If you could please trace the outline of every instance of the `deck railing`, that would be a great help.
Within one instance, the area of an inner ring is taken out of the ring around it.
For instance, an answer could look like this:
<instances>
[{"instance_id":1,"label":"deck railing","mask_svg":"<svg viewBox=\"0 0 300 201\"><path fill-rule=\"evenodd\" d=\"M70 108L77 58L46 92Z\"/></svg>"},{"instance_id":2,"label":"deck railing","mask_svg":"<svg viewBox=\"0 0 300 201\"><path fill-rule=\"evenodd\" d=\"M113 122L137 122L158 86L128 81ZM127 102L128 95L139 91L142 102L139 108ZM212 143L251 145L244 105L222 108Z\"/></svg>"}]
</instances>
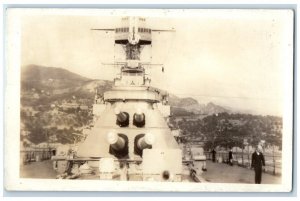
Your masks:
<instances>
[{"instance_id":1,"label":"deck railing","mask_svg":"<svg viewBox=\"0 0 300 201\"><path fill-rule=\"evenodd\" d=\"M282 170L281 157L282 159L281 153L275 152L271 153L264 153L265 163L264 171L267 173L270 173L274 175L281 175ZM238 165L247 168L251 168L252 153L248 152L249 151L241 150L243 151L235 152L233 150L233 163L234 165ZM221 163L228 163L229 165L229 153L225 151L217 151L215 156L216 162ZM207 151L205 153L207 160L212 160L212 153Z\"/></svg>"},{"instance_id":2,"label":"deck railing","mask_svg":"<svg viewBox=\"0 0 300 201\"><path fill-rule=\"evenodd\" d=\"M51 149L47 148L26 148L22 150L21 149L20 156L20 161L21 165L28 164L26 163L32 162L36 162L44 160L48 160L51 159L52 153Z\"/></svg>"}]
</instances>

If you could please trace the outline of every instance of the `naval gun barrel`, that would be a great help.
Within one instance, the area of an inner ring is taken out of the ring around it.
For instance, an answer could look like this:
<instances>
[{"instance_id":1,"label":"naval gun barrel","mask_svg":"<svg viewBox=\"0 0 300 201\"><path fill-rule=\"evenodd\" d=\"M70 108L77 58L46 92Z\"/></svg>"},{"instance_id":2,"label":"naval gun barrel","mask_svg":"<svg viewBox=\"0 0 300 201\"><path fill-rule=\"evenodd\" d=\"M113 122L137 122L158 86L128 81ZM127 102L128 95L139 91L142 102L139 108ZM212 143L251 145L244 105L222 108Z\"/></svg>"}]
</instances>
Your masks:
<instances>
[{"instance_id":1,"label":"naval gun barrel","mask_svg":"<svg viewBox=\"0 0 300 201\"><path fill-rule=\"evenodd\" d=\"M152 148L153 143L154 145L155 139L155 138L153 134L148 133L139 139L138 140L136 145L140 152L141 151L144 149L148 148Z\"/></svg>"},{"instance_id":2,"label":"naval gun barrel","mask_svg":"<svg viewBox=\"0 0 300 201\"><path fill-rule=\"evenodd\" d=\"M139 110L134 114L133 119L133 124L138 127L143 127L145 124L145 114L140 110Z\"/></svg>"},{"instance_id":3,"label":"naval gun barrel","mask_svg":"<svg viewBox=\"0 0 300 201\"><path fill-rule=\"evenodd\" d=\"M119 150L119 151L124 149L126 144L125 141L126 140L117 134L113 132L109 132L111 133L108 133L107 137L107 141L113 149L118 150Z\"/></svg>"},{"instance_id":4,"label":"naval gun barrel","mask_svg":"<svg viewBox=\"0 0 300 201\"><path fill-rule=\"evenodd\" d=\"M121 126L119 127L124 127L129 125L129 114L125 112L121 112L120 110L116 109L115 108L115 113L117 117L117 122L116 120L117 125Z\"/></svg>"}]
</instances>

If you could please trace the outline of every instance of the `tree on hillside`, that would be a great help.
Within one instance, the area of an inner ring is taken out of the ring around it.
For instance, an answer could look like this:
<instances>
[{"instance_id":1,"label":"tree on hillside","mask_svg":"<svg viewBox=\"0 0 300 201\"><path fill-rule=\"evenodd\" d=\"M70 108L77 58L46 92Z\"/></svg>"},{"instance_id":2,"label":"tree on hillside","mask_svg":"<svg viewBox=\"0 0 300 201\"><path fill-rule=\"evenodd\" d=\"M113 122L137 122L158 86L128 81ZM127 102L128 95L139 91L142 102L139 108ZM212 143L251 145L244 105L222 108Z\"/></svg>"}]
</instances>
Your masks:
<instances>
[{"instance_id":1,"label":"tree on hillside","mask_svg":"<svg viewBox=\"0 0 300 201\"><path fill-rule=\"evenodd\" d=\"M205 149L211 149L219 144L218 136L220 133L220 124L218 120L218 117L215 113L214 115L208 116L203 119L203 127L201 128L201 132L206 134L208 144L207 142L205 145Z\"/></svg>"},{"instance_id":2,"label":"tree on hillside","mask_svg":"<svg viewBox=\"0 0 300 201\"><path fill-rule=\"evenodd\" d=\"M209 149L216 146L220 146L225 148L229 148L234 146L243 147L243 142L246 138L250 145L255 146L262 140L265 140L267 145L276 145L281 147L282 142L281 138L282 134L280 130L272 131L272 125L277 128L281 126L280 119L275 117L255 115L241 114L233 114L221 113L217 115L212 115L205 117L202 121L201 131L206 137L207 141L204 148ZM234 124L230 123L234 119Z\"/></svg>"},{"instance_id":3,"label":"tree on hillside","mask_svg":"<svg viewBox=\"0 0 300 201\"><path fill-rule=\"evenodd\" d=\"M27 126L27 128L29 132L28 139L35 144L40 144L38 143L46 142L47 140L47 131L42 127L39 125L32 125L31 123L31 126Z\"/></svg>"}]
</instances>

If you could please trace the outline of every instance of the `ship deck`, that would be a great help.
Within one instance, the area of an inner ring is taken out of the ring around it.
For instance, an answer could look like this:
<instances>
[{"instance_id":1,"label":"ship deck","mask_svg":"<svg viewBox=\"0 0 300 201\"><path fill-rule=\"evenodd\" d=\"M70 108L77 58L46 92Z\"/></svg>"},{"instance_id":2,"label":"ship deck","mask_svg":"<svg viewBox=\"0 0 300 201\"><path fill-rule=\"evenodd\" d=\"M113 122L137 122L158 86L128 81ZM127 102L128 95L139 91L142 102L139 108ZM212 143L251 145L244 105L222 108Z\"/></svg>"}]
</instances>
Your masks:
<instances>
[{"instance_id":1,"label":"ship deck","mask_svg":"<svg viewBox=\"0 0 300 201\"><path fill-rule=\"evenodd\" d=\"M246 168L242 167L236 165L232 166L222 163L214 163L210 161L207 161L207 171L202 173L202 178L204 182L215 183L237 183L254 184L254 171ZM52 168L52 161L48 160L46 161L38 162L34 162L21 166L20 173L21 178L31 178L56 179L57 174ZM281 184L281 175L274 175L267 173L263 173L262 178L262 184ZM94 175L90 175L79 179L98 179L98 177Z\"/></svg>"}]
</instances>

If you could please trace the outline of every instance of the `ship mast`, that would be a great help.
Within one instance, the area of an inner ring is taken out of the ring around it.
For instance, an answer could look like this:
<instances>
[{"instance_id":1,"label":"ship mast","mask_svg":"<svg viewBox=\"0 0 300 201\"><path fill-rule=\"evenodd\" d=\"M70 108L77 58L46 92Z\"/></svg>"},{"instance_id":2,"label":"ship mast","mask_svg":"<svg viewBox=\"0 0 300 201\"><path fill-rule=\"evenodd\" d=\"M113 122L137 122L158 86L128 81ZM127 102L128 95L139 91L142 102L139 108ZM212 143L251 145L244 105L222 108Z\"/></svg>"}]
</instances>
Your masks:
<instances>
[{"instance_id":1,"label":"ship mast","mask_svg":"<svg viewBox=\"0 0 300 201\"><path fill-rule=\"evenodd\" d=\"M174 32L174 29L168 30L159 29L159 30L149 28L146 23L146 19L142 17L123 17L121 20L121 25L114 29L93 29L91 30L110 31L115 31L115 37L114 41L115 45L121 45L124 51L125 55L125 61L118 61L111 65L117 66L121 66L121 77L127 77L131 75L137 77L143 77L143 82L134 83L138 79L131 80L130 85L142 85L149 86L150 82L150 78L145 78L145 70L144 66L163 65L161 64L152 64L146 63L141 61L141 53L144 47L152 45L152 32ZM115 84L117 87L120 83L117 77L115 80ZM125 82L128 83L128 78ZM123 87L125 84L123 82ZM161 69L164 71L164 68Z\"/></svg>"}]
</instances>

